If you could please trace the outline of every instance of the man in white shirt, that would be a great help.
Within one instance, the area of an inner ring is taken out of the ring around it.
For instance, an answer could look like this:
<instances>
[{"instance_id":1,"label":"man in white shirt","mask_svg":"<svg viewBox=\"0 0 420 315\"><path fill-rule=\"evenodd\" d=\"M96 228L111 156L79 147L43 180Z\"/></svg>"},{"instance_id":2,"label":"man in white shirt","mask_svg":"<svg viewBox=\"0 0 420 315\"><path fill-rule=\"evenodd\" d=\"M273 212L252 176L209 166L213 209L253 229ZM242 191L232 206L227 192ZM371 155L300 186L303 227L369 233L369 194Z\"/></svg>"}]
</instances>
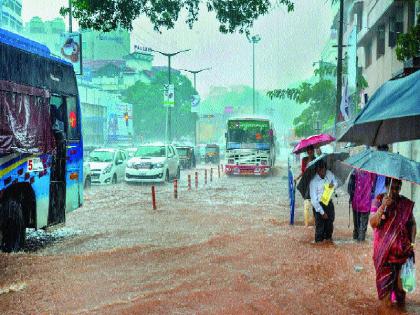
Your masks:
<instances>
[{"instance_id":1,"label":"man in white shirt","mask_svg":"<svg viewBox=\"0 0 420 315\"><path fill-rule=\"evenodd\" d=\"M320 202L322 196L326 185L327 185L331 188L338 186L334 174L330 171L326 169L326 163L321 159L316 166L316 174L310 183L310 196L312 205L313 205L315 217L315 242L321 242L325 240L331 241L333 232L333 224L335 217L334 204L331 199L327 206Z\"/></svg>"}]
</instances>

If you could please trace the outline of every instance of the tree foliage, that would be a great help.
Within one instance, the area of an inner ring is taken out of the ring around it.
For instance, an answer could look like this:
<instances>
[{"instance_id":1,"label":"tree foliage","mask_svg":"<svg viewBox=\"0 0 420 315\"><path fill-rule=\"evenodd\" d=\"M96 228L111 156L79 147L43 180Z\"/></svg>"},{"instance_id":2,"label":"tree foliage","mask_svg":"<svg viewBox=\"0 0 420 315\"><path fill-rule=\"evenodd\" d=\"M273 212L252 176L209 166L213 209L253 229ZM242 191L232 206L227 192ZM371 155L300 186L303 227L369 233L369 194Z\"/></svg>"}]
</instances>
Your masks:
<instances>
[{"instance_id":1,"label":"tree foliage","mask_svg":"<svg viewBox=\"0 0 420 315\"><path fill-rule=\"evenodd\" d=\"M267 14L273 7L281 5L286 7L289 12L295 8L292 0L278 0L274 2L269 0L231 0L227 1L223 0L71 0L73 8L72 14L78 21L81 28L92 29L106 32L114 30L121 27L131 31L133 27L132 24L135 19L143 15L148 17L154 26L155 30L159 31L163 28L172 29L182 12L186 10L187 16L185 21L191 29L193 25L198 19L200 7L203 3L209 12L214 12L218 21L220 22L219 30L223 33L231 33L236 32L249 34L249 29L253 26L253 22L260 16ZM59 11L63 15L69 14L69 8L64 7Z\"/></svg>"},{"instance_id":2,"label":"tree foliage","mask_svg":"<svg viewBox=\"0 0 420 315\"><path fill-rule=\"evenodd\" d=\"M335 116L336 100L336 86L335 82L336 70L336 66L329 63L322 62L314 72L316 79L315 83L303 82L296 88L282 89L273 90L268 92L268 96L272 98L286 99L290 99L299 104L304 104L308 105L299 116L294 119L293 124L297 136L309 136L316 133L315 126L315 122L319 121L324 128L332 125ZM367 83L363 76L359 75L357 85L359 90L367 87ZM357 99L355 100L358 104L359 101L357 92Z\"/></svg>"},{"instance_id":3,"label":"tree foliage","mask_svg":"<svg viewBox=\"0 0 420 315\"><path fill-rule=\"evenodd\" d=\"M416 57L420 55L420 15L418 15L417 20L417 24L409 29L407 33L399 34L397 41L397 45L396 49L397 59L400 61L404 61Z\"/></svg>"},{"instance_id":4,"label":"tree foliage","mask_svg":"<svg viewBox=\"0 0 420 315\"><path fill-rule=\"evenodd\" d=\"M164 84L167 84L167 71L160 71L155 74L150 85L139 81L123 92L124 101L133 104L133 116L134 132L137 137L140 135L146 140L151 141L165 141L166 115L166 109L163 105L163 92ZM194 115L191 111L191 96L198 93L192 86L191 81L186 77L176 72L172 73L172 83L175 87L175 106L172 110L172 134L174 139L184 136L193 136L194 128Z\"/></svg>"}]
</instances>

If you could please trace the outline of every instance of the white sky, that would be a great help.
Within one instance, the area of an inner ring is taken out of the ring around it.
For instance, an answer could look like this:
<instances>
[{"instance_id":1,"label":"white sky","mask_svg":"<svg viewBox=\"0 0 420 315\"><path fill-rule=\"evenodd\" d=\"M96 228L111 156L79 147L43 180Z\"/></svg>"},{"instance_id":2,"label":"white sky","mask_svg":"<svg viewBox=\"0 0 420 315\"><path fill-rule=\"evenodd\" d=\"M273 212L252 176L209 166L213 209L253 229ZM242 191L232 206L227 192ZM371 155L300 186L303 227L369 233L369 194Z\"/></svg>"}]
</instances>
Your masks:
<instances>
[{"instance_id":1,"label":"white sky","mask_svg":"<svg viewBox=\"0 0 420 315\"><path fill-rule=\"evenodd\" d=\"M285 9L279 8L256 21L253 33L261 35L262 40L256 47L256 87L263 90L284 87L294 82L308 78L313 73L312 63L318 60L329 36L333 17L328 0L296 0L295 12L287 13ZM177 24L175 30L165 31L161 34L155 32L147 19L143 17L135 21L132 36L132 46L138 44L169 52L179 49L192 48L191 52L179 55L173 59L172 67L194 69L212 67L212 70L201 73L197 78L197 86L200 93L207 95L210 86L225 86L243 84L252 86L252 47L244 36L239 34L225 35L218 32L218 24L213 14L202 9L198 21L191 31L181 19ZM23 21L29 21L32 16L39 16L44 19L51 19L58 16L60 7L67 5L68 0L23 0ZM166 65L167 59L156 54L154 65Z\"/></svg>"}]
</instances>

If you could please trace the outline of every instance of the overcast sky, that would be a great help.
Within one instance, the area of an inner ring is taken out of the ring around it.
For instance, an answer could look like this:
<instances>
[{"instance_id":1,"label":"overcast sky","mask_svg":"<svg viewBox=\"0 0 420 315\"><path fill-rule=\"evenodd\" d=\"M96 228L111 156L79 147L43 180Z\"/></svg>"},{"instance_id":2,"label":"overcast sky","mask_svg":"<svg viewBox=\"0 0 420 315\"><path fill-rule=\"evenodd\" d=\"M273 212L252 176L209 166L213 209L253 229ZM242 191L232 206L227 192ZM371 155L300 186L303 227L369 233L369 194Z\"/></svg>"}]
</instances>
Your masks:
<instances>
[{"instance_id":1,"label":"overcast sky","mask_svg":"<svg viewBox=\"0 0 420 315\"><path fill-rule=\"evenodd\" d=\"M263 90L284 87L292 83L309 77L313 72L312 63L319 59L320 54L329 37L333 14L328 1L322 0L296 0L295 12L288 13L282 8L277 9L256 21L253 33L261 35L262 40L256 47L256 87ZM218 32L218 24L213 14L202 10L198 21L191 30L185 25L184 21L179 21L174 30L165 31L161 34L155 32L146 18L141 18L135 21L132 37L132 45L139 44L170 52L179 49L191 48L192 51L175 57L172 64L176 68L198 69L208 67L213 67L211 71L204 72L197 77L197 85L199 92L204 95L208 93L210 86L225 86L243 84L252 86L252 46L242 34L225 35ZM44 19L51 19L59 15L60 7L67 4L68 0L23 0L23 18L25 22L34 16L39 16ZM156 55L154 65L166 65L167 59Z\"/></svg>"}]
</instances>

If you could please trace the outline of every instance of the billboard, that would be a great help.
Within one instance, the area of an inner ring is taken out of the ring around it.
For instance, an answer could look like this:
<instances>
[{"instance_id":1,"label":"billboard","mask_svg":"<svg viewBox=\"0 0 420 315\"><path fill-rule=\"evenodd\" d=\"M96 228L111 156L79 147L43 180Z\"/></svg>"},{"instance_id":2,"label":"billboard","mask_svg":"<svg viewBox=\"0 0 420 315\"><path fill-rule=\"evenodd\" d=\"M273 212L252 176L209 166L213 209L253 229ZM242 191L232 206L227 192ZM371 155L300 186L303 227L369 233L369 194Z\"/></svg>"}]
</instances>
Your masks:
<instances>
[{"instance_id":1,"label":"billboard","mask_svg":"<svg viewBox=\"0 0 420 315\"><path fill-rule=\"evenodd\" d=\"M107 127L108 141L111 142L128 142L132 141L133 133L133 126L132 105L123 103L116 103L109 106L108 107L107 124L106 129Z\"/></svg>"},{"instance_id":2,"label":"billboard","mask_svg":"<svg viewBox=\"0 0 420 315\"><path fill-rule=\"evenodd\" d=\"M174 107L175 105L174 85L170 84L165 84L164 87L164 107Z\"/></svg>"},{"instance_id":3,"label":"billboard","mask_svg":"<svg viewBox=\"0 0 420 315\"><path fill-rule=\"evenodd\" d=\"M73 64L74 70L76 75L82 75L82 45L81 34L75 32L73 33L62 33L60 37L61 43L60 53L62 58Z\"/></svg>"},{"instance_id":4,"label":"billboard","mask_svg":"<svg viewBox=\"0 0 420 315\"><path fill-rule=\"evenodd\" d=\"M197 113L199 112L200 96L198 95L192 95L191 102L191 112L193 113Z\"/></svg>"}]
</instances>

